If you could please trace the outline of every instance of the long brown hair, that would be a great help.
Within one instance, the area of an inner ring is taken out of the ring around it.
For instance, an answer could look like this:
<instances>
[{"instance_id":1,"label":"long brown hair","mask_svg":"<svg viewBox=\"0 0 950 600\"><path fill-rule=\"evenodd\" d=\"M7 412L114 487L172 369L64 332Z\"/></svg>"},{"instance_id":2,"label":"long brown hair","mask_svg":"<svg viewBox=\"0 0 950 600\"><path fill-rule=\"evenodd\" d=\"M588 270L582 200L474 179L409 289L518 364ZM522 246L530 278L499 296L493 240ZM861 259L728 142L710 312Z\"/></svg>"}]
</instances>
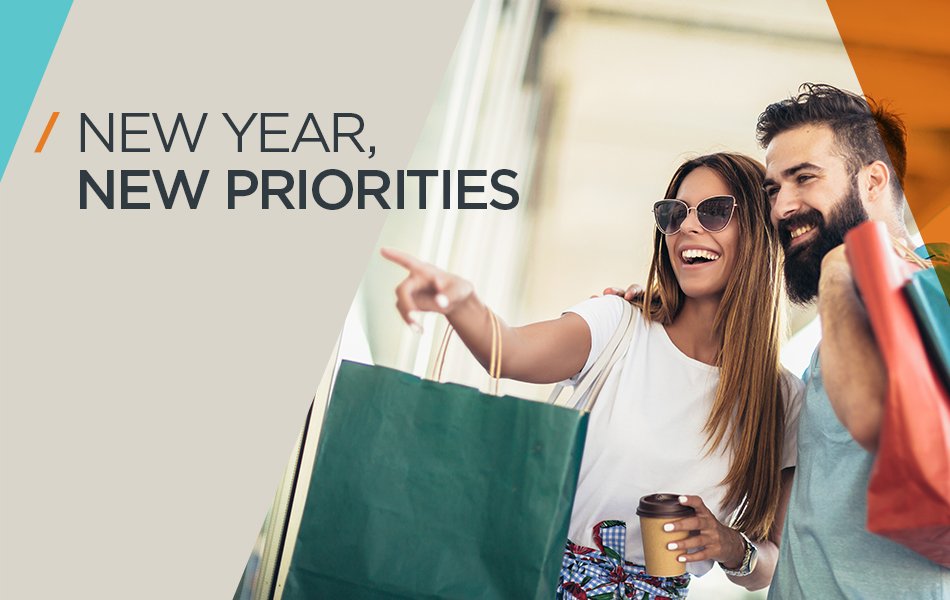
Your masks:
<instances>
[{"instance_id":1,"label":"long brown hair","mask_svg":"<svg viewBox=\"0 0 950 600\"><path fill-rule=\"evenodd\" d=\"M729 471L722 483L727 488L723 506L736 512L732 525L755 539L763 539L769 534L778 505L781 483L780 472L785 423L785 393L782 388L778 348L781 329L780 309L781 285L778 242L770 222L767 200L763 191L764 167L758 162L741 154L719 153L690 159L677 169L667 189L665 198L674 198L684 179L696 168L705 167L717 173L731 190L738 204L734 216L740 228L737 256L713 324L714 330L722 342L716 361L721 373L715 399L705 425L708 454L724 445L732 452ZM684 304L685 296L677 281L663 234L657 230L654 241L654 253L645 291L634 300L641 305L645 318L663 324L671 324Z\"/></svg>"}]
</instances>

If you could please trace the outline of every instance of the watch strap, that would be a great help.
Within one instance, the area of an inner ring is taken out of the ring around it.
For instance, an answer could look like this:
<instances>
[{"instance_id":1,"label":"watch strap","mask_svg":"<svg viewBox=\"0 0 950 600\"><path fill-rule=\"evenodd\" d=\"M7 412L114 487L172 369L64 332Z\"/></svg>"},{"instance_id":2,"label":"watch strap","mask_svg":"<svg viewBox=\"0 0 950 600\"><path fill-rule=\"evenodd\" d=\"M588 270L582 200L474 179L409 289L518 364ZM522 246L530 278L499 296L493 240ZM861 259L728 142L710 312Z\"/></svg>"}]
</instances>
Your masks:
<instances>
[{"instance_id":1,"label":"watch strap","mask_svg":"<svg viewBox=\"0 0 950 600\"><path fill-rule=\"evenodd\" d=\"M729 569L720 562L719 564L723 571L728 575L741 577L748 576L754 568L755 557L757 559L757 549L748 537L742 531L737 531L743 540L745 548L743 559L738 569Z\"/></svg>"}]
</instances>

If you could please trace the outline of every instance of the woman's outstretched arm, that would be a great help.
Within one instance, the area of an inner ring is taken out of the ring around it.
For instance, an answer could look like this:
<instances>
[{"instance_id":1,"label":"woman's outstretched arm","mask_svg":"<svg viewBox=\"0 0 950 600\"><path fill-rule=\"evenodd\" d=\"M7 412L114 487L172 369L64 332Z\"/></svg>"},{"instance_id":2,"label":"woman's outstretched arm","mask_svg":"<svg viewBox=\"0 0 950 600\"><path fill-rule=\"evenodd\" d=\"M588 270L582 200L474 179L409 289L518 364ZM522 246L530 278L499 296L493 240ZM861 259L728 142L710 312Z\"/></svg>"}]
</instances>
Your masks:
<instances>
[{"instance_id":1,"label":"woman's outstretched arm","mask_svg":"<svg viewBox=\"0 0 950 600\"><path fill-rule=\"evenodd\" d=\"M389 260L405 268L409 273L396 289L397 309L409 326L418 326L413 316L415 311L436 312L445 315L465 344L481 364L487 369L490 361L492 334L488 307L479 300L470 282L399 251L383 248L382 255ZM591 334L586 322L576 314L568 313L559 318L519 327L510 327L498 319L501 331L501 377L532 383L553 383L572 377L583 368L591 349Z\"/></svg>"}]
</instances>

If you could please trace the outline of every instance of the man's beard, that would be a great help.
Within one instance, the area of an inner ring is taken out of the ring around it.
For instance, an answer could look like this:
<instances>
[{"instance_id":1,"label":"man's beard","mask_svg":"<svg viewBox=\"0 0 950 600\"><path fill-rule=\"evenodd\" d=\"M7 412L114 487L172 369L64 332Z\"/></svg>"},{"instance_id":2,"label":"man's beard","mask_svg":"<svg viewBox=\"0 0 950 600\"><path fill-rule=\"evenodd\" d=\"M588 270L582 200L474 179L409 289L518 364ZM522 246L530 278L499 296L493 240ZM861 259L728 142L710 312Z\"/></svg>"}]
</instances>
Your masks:
<instances>
[{"instance_id":1,"label":"man's beard","mask_svg":"<svg viewBox=\"0 0 950 600\"><path fill-rule=\"evenodd\" d=\"M853 183L851 188L832 210L826 223L821 213L815 210L795 215L779 222L778 235L785 254L784 269L786 288L790 300L796 304L803 305L810 303L818 294L821 262L825 255L832 249L843 243L845 234L854 227L868 220L869 217L861 202L857 186ZM817 230L816 236L810 241L798 246L790 248L792 230L812 224Z\"/></svg>"}]
</instances>

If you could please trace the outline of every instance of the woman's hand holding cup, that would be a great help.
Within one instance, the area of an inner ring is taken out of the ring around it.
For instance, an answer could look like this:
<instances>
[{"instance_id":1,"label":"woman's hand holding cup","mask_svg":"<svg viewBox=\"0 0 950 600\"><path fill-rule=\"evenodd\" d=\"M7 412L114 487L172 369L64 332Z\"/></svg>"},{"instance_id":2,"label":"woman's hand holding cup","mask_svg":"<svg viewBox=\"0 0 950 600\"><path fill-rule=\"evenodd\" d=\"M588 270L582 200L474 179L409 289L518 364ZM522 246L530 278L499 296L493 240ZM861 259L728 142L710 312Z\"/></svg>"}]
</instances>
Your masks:
<instances>
[{"instance_id":1,"label":"woman's hand holding cup","mask_svg":"<svg viewBox=\"0 0 950 600\"><path fill-rule=\"evenodd\" d=\"M691 532L689 537L669 544L667 549L684 552L678 558L679 562L687 563L714 559L729 568L738 568L742 562L745 552L745 544L740 534L735 530L720 523L707 507L699 496L679 496L681 505L693 507L697 515L672 521L664 525L663 529L668 532L683 531ZM700 549L694 552L686 553L695 549Z\"/></svg>"}]
</instances>

